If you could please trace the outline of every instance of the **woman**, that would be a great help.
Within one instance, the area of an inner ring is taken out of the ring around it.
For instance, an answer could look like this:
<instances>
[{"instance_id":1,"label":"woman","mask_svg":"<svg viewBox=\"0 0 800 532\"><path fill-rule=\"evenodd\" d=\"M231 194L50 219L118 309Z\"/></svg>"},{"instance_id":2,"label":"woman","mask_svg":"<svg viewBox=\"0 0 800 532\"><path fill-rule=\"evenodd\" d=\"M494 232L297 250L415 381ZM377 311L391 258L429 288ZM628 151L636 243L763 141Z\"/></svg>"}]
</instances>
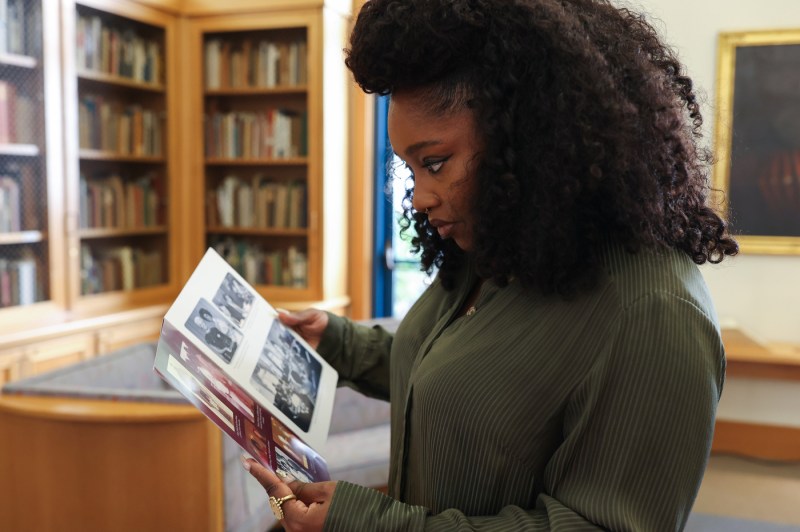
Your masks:
<instances>
[{"instance_id":1,"label":"woman","mask_svg":"<svg viewBox=\"0 0 800 532\"><path fill-rule=\"evenodd\" d=\"M392 400L392 435L389 496L345 482L313 484L288 483L248 460L245 464L284 513L286 530L677 530L684 526L701 481L710 448L715 412L724 379L725 359L712 302L696 264L718 261L739 251L724 222L707 206L707 157L698 144L702 120L689 77L643 18L603 0L369 0L358 15L346 62L364 91L390 95L389 130L392 147L414 174L405 205L406 229L413 223L424 269L438 269L437 278L409 312L394 336L316 310L280 316L323 354L345 379L367 394Z\"/></svg>"}]
</instances>

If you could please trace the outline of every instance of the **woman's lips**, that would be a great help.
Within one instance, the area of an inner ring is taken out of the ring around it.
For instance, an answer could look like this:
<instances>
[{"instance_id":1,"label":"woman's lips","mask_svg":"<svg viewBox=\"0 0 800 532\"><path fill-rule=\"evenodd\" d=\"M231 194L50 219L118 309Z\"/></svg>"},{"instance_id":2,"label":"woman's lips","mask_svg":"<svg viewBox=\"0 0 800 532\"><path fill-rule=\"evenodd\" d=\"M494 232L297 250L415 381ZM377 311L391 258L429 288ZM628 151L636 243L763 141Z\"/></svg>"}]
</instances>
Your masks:
<instances>
[{"instance_id":1,"label":"woman's lips","mask_svg":"<svg viewBox=\"0 0 800 532\"><path fill-rule=\"evenodd\" d=\"M441 238L446 239L451 237L453 231L454 223L446 223L436 228Z\"/></svg>"},{"instance_id":2,"label":"woman's lips","mask_svg":"<svg viewBox=\"0 0 800 532\"><path fill-rule=\"evenodd\" d=\"M446 239L451 237L452 235L455 224L454 222L448 222L441 220L429 220L430 224L436 229L439 234L441 238Z\"/></svg>"}]
</instances>

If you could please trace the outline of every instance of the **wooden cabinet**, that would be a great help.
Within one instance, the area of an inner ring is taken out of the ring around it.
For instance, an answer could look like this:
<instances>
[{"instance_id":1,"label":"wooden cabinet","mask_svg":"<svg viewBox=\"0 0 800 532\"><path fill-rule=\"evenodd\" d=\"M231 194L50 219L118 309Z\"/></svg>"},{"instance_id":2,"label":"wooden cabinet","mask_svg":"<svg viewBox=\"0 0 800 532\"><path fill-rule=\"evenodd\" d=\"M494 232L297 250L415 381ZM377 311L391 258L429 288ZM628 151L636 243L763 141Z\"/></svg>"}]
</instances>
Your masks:
<instances>
[{"instance_id":1,"label":"wooden cabinet","mask_svg":"<svg viewBox=\"0 0 800 532\"><path fill-rule=\"evenodd\" d=\"M78 314L89 315L118 308L165 301L175 294L179 285L176 215L178 168L176 86L178 82L174 67L177 20L174 15L124 0L79 0L74 4L65 1L63 31L64 49L69 51L64 57L67 175L69 290L71 305Z\"/></svg>"},{"instance_id":2,"label":"wooden cabinet","mask_svg":"<svg viewBox=\"0 0 800 532\"><path fill-rule=\"evenodd\" d=\"M159 336L163 319L161 315L156 315L143 318L133 322L124 322L101 329L96 332L96 346L98 353L108 353L136 343L151 341L157 341Z\"/></svg>"},{"instance_id":3,"label":"wooden cabinet","mask_svg":"<svg viewBox=\"0 0 800 532\"><path fill-rule=\"evenodd\" d=\"M205 207L197 210L190 226L195 227L191 253L195 263L208 246L215 248L273 304L291 308L313 305L342 309L347 305L345 272L347 223L347 134L348 85L341 52L348 20L345 15L324 8L323 3L298 9L272 8L266 1L259 12L190 17L185 43L189 59L185 68L189 92L186 130L191 132L189 167L197 169L199 184L191 190L191 203Z\"/></svg>"},{"instance_id":4,"label":"wooden cabinet","mask_svg":"<svg viewBox=\"0 0 800 532\"><path fill-rule=\"evenodd\" d=\"M167 302L175 296L182 282L178 208L179 168L176 97L180 80L174 72L178 19L174 13L126 0L8 0L10 39L0 45L0 309L0 352L7 335ZM13 29L12 20L22 19L22 30Z\"/></svg>"},{"instance_id":5,"label":"wooden cabinet","mask_svg":"<svg viewBox=\"0 0 800 532\"><path fill-rule=\"evenodd\" d=\"M349 19L349 2L342 0L231 0L224 2L187 0L7 0L26 16L24 47L0 48L0 243L0 381L16 378L157 337L163 314L210 244L221 250L273 305L290 309L312 306L344 313L349 304L346 282L348 247L348 98L351 85L342 60ZM3 90L20 94L20 116L28 126L3 137ZM18 208L12 225L5 203L13 196ZM25 290L7 287L33 277Z\"/></svg>"},{"instance_id":6,"label":"wooden cabinet","mask_svg":"<svg viewBox=\"0 0 800 532\"><path fill-rule=\"evenodd\" d=\"M5 14L0 35L0 321L9 326L54 310L64 304L64 290L60 275L63 271L63 236L59 231L63 224L61 184L63 179L60 125L60 70L58 42L43 39L44 34L58 34L58 10L43 9L43 0L10 0L5 3Z\"/></svg>"},{"instance_id":7,"label":"wooden cabinet","mask_svg":"<svg viewBox=\"0 0 800 532\"><path fill-rule=\"evenodd\" d=\"M0 355L0 386L6 383L20 378L20 360L22 356L22 349L16 349L14 350L10 350Z\"/></svg>"},{"instance_id":8,"label":"wooden cabinet","mask_svg":"<svg viewBox=\"0 0 800 532\"><path fill-rule=\"evenodd\" d=\"M0 350L0 384L52 370L87 359L95 355L96 349L96 338L90 333L81 333L79 334L66 334L51 338Z\"/></svg>"},{"instance_id":9,"label":"wooden cabinet","mask_svg":"<svg viewBox=\"0 0 800 532\"><path fill-rule=\"evenodd\" d=\"M19 372L21 377L29 376L49 371L90 358L95 355L95 342L93 335L86 333L69 335L54 339L39 342L24 349L18 361L20 370Z\"/></svg>"},{"instance_id":10,"label":"wooden cabinet","mask_svg":"<svg viewBox=\"0 0 800 532\"><path fill-rule=\"evenodd\" d=\"M58 324L0 337L0 385L11 380L32 376L122 348L134 344L149 341L155 341L159 335L163 316L166 312L168 305L160 305L110 314L104 316Z\"/></svg>"},{"instance_id":11,"label":"wooden cabinet","mask_svg":"<svg viewBox=\"0 0 800 532\"><path fill-rule=\"evenodd\" d=\"M57 530L65 532L95 530L122 531L223 531L223 504L221 432L193 406L134 402L71 399L9 395L0 397L0 490L0 519L4 530Z\"/></svg>"}]
</instances>

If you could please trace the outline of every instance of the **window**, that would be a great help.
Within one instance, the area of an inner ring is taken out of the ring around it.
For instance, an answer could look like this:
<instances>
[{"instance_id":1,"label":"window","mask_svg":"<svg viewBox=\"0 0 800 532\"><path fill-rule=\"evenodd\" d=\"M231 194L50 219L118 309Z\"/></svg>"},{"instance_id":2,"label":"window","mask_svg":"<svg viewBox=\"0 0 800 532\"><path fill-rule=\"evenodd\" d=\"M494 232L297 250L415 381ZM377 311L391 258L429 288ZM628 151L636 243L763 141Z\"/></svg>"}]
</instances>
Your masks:
<instances>
[{"instance_id":1,"label":"window","mask_svg":"<svg viewBox=\"0 0 800 532\"><path fill-rule=\"evenodd\" d=\"M389 143L386 122L388 107L388 97L381 97L376 100L376 111L375 198L375 213L373 314L377 317L391 316L402 317L434 278L420 271L419 255L412 253L410 241L415 231L411 228L401 238L399 221L402 216L402 204L410 172L401 161L392 151Z\"/></svg>"}]
</instances>

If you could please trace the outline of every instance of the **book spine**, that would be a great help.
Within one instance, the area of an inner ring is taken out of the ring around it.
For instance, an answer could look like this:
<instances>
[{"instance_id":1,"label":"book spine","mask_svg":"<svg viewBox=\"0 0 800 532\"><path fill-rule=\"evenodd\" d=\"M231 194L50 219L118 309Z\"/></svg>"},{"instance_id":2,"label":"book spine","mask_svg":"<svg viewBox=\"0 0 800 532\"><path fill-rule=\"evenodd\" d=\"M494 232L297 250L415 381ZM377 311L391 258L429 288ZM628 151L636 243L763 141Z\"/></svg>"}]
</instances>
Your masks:
<instances>
[{"instance_id":1,"label":"book spine","mask_svg":"<svg viewBox=\"0 0 800 532\"><path fill-rule=\"evenodd\" d=\"M14 115L15 105L15 86L5 81L0 81L0 144L6 144L14 142L15 130L15 119Z\"/></svg>"},{"instance_id":2,"label":"book spine","mask_svg":"<svg viewBox=\"0 0 800 532\"><path fill-rule=\"evenodd\" d=\"M21 206L20 187L18 181L10 176L5 175L0 177L0 232L17 232L21 230Z\"/></svg>"},{"instance_id":3,"label":"book spine","mask_svg":"<svg viewBox=\"0 0 800 532\"><path fill-rule=\"evenodd\" d=\"M0 307L7 307L12 305L9 266L10 261L4 259L0 259Z\"/></svg>"}]
</instances>

